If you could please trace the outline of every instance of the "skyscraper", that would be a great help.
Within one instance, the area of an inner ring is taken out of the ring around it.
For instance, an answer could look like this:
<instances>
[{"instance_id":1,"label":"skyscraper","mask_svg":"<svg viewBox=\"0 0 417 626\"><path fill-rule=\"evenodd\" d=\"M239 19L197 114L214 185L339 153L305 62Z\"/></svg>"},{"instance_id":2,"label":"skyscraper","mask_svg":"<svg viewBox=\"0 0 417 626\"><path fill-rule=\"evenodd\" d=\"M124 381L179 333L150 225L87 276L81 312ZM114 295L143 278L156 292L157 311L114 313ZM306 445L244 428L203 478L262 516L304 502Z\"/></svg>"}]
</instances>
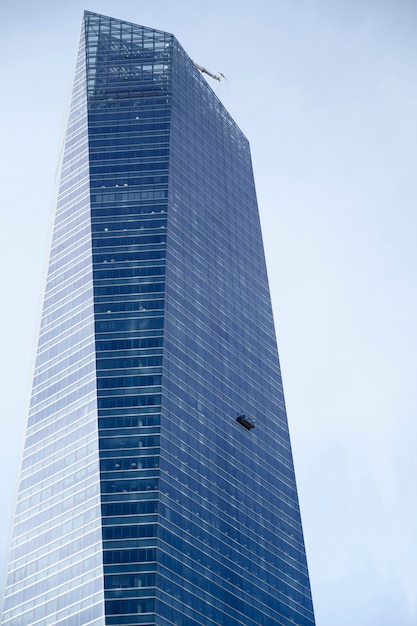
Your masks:
<instances>
[{"instance_id":1,"label":"skyscraper","mask_svg":"<svg viewBox=\"0 0 417 626\"><path fill-rule=\"evenodd\" d=\"M61 168L61 177L31 402L2 616L2 626L146 625L313 626L314 618L248 142L172 34L85 12Z\"/></svg>"}]
</instances>

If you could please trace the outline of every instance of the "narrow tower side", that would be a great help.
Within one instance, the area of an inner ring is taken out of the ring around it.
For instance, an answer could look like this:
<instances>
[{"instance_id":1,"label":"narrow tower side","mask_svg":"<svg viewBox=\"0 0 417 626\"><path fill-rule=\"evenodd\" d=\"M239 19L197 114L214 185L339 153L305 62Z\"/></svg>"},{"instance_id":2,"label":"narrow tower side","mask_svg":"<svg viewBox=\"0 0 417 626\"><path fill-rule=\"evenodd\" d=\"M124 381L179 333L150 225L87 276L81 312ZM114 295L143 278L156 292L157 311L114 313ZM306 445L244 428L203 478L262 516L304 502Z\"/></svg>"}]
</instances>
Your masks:
<instances>
[{"instance_id":1,"label":"narrow tower side","mask_svg":"<svg viewBox=\"0 0 417 626\"><path fill-rule=\"evenodd\" d=\"M172 60L172 35L99 15L86 14L89 83L88 108L95 323L96 344L104 573L106 624L154 624L156 559L159 489L159 453L163 341L170 120L170 68Z\"/></svg>"},{"instance_id":2,"label":"narrow tower side","mask_svg":"<svg viewBox=\"0 0 417 626\"><path fill-rule=\"evenodd\" d=\"M9 562L2 618L2 626L88 624L96 626L104 626L104 604L97 415L97 403L91 234L85 48L84 32L82 30L67 130L65 139L59 190L30 408Z\"/></svg>"}]
</instances>

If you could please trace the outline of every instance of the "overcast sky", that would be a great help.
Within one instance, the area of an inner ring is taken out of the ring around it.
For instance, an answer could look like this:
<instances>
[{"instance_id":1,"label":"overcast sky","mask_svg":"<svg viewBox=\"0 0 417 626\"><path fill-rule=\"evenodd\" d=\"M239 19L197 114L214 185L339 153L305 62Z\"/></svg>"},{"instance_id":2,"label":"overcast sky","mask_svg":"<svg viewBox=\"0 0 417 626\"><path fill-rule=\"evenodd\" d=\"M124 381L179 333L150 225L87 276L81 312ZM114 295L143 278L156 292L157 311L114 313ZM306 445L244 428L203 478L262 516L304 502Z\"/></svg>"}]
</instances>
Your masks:
<instances>
[{"instance_id":1,"label":"overcast sky","mask_svg":"<svg viewBox=\"0 0 417 626\"><path fill-rule=\"evenodd\" d=\"M55 172L84 8L174 33L190 56L204 66L227 77L227 82L210 82L251 143L303 521L317 626L415 626L417 622L417 506L416 333L417 67L417 0L157 0L91 0L87 6L79 0L69 2L16 0L2 4L2 35L0 43L1 221L1 405L0 472L3 477L1 493L0 558L4 559L21 441L25 425L47 261Z\"/></svg>"}]
</instances>

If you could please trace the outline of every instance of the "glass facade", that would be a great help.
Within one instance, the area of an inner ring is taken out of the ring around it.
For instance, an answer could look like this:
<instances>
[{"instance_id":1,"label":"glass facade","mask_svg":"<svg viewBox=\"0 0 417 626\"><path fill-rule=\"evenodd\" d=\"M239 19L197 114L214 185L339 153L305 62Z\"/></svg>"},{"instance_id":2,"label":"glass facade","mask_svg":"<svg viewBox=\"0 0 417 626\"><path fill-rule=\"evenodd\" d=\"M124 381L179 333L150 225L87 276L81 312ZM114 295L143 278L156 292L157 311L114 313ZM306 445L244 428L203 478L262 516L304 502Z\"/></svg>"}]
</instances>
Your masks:
<instances>
[{"instance_id":1,"label":"glass facade","mask_svg":"<svg viewBox=\"0 0 417 626\"><path fill-rule=\"evenodd\" d=\"M43 625L248 626L313 626L314 618L248 142L173 35L87 12L84 18L69 122L62 160L60 188L29 419L1 624L5 626Z\"/></svg>"}]
</instances>

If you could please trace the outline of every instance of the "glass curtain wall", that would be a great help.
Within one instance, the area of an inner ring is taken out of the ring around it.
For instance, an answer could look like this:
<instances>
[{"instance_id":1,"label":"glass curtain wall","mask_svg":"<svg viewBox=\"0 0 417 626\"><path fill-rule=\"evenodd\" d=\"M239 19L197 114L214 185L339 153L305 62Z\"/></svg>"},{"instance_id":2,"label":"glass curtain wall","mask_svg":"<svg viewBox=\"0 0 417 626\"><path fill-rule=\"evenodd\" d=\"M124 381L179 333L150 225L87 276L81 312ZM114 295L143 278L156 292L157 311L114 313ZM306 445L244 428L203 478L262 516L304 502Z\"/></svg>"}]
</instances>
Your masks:
<instances>
[{"instance_id":1,"label":"glass curtain wall","mask_svg":"<svg viewBox=\"0 0 417 626\"><path fill-rule=\"evenodd\" d=\"M173 35L99 15L85 12L65 147L37 360L2 617L3 626L122 626L314 626L312 602L248 141Z\"/></svg>"}]
</instances>

